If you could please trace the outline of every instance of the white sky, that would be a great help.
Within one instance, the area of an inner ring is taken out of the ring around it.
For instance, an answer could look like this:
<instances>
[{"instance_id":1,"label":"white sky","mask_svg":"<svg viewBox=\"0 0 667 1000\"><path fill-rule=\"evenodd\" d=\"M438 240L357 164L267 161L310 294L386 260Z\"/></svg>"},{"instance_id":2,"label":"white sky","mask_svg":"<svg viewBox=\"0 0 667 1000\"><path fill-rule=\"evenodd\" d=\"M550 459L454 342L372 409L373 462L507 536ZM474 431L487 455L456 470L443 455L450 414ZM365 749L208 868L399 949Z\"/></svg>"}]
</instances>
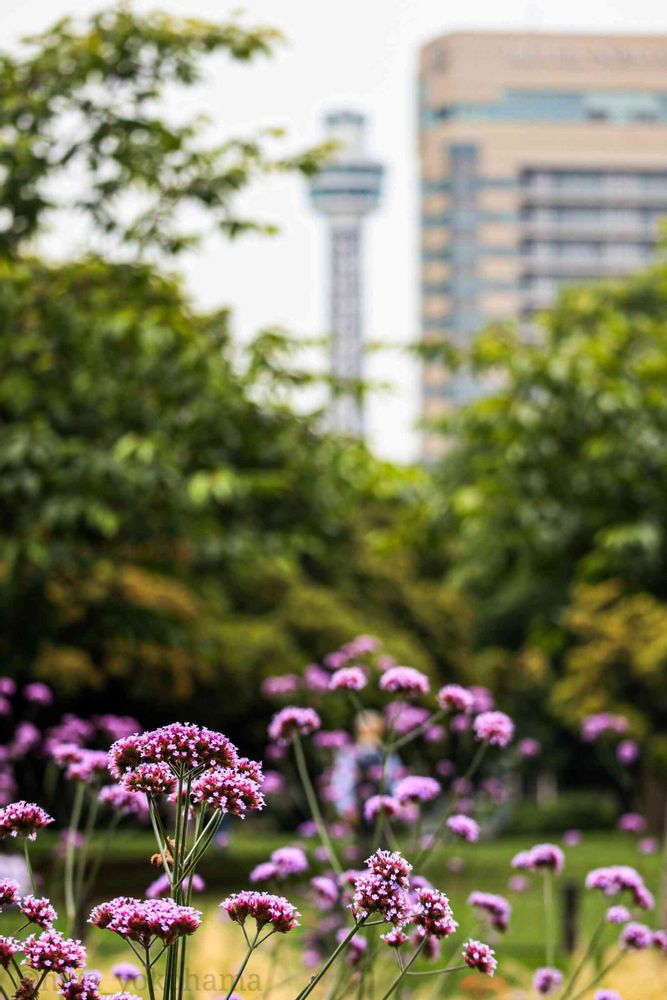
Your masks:
<instances>
[{"instance_id":1,"label":"white sky","mask_svg":"<svg viewBox=\"0 0 667 1000\"><path fill-rule=\"evenodd\" d=\"M221 18L241 5L249 20L278 26L290 42L273 61L232 69L221 61L210 63L210 81L196 95L195 109L207 112L221 129L239 132L264 123L285 126L295 146L319 140L321 114L332 106L352 106L368 112L371 120L370 151L386 163L388 173L384 206L366 227L367 337L402 344L416 339L418 331L417 178L415 155L415 72L417 48L425 40L449 30L466 28L551 29L632 32L667 31L667 10L663 0L472 0L460 5L439 0L248 0L240 5L222 0L135 0L138 8L160 7L184 15ZM323 227L309 209L303 185L295 179L275 179L247 198L243 207L281 222L282 234L274 239L246 238L230 247L216 239L184 263L193 296L205 305L231 304L235 309L237 334L245 338L263 324L281 323L296 333L311 335L326 329ZM380 453L402 460L415 456L418 442L414 429L418 405L418 366L399 352L386 352L369 359L368 376L393 383L391 391L374 394L368 405L371 441ZM105 5L97 0L0 0L0 44L11 45L22 35L40 30L65 13L89 13Z\"/></svg>"}]
</instances>

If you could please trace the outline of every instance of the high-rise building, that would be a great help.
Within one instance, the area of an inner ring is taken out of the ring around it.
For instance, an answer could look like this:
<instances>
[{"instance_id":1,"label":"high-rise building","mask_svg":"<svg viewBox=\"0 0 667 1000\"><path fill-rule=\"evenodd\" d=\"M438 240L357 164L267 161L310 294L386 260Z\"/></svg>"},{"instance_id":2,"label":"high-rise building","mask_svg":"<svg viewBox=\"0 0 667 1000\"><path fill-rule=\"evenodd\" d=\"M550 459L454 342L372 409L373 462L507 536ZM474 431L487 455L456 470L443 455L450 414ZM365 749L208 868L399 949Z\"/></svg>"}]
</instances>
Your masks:
<instances>
[{"instance_id":1,"label":"high-rise building","mask_svg":"<svg viewBox=\"0 0 667 1000\"><path fill-rule=\"evenodd\" d=\"M488 322L517 317L530 336L530 320L536 311L548 307L563 284L621 277L649 263L655 252L662 218L667 215L667 36L594 36L535 33L455 33L434 40L422 48L420 60L420 102L422 334L424 342L447 340L462 347ZM427 422L479 392L481 387L465 373L451 374L441 362L424 363L422 413ZM424 458L435 457L441 446L438 436L425 433Z\"/></svg>"},{"instance_id":2,"label":"high-rise building","mask_svg":"<svg viewBox=\"0 0 667 1000\"><path fill-rule=\"evenodd\" d=\"M359 437L363 435L363 411L359 396L353 387L360 384L363 374L363 339L362 220L379 205L384 167L367 156L365 149L366 118L356 111L343 110L329 113L325 119L327 138L339 143L334 159L312 181L310 189L311 200L315 209L327 218L329 249L329 307L328 314L331 337L331 374L349 385L350 390L332 396L329 414L330 428L340 433Z\"/></svg>"}]
</instances>

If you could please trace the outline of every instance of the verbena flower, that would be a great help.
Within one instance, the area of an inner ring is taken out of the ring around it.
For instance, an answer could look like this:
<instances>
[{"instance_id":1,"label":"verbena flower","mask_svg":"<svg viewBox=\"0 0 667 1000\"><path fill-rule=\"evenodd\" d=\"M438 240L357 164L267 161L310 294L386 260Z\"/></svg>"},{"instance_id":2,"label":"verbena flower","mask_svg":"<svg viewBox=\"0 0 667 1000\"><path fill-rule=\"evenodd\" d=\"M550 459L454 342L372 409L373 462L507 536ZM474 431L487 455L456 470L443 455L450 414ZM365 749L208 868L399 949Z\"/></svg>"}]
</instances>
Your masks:
<instances>
[{"instance_id":1,"label":"verbena flower","mask_svg":"<svg viewBox=\"0 0 667 1000\"><path fill-rule=\"evenodd\" d=\"M15 938L4 935L0 937L0 966L7 969L11 963L14 957L22 948L22 944Z\"/></svg>"},{"instance_id":2,"label":"verbena flower","mask_svg":"<svg viewBox=\"0 0 667 1000\"><path fill-rule=\"evenodd\" d=\"M421 888L418 893L418 902L413 914L413 922L417 927L422 929L425 934L440 939L447 937L454 933L458 926L454 919L448 897L443 893L431 888Z\"/></svg>"},{"instance_id":3,"label":"verbena flower","mask_svg":"<svg viewBox=\"0 0 667 1000\"><path fill-rule=\"evenodd\" d=\"M168 764L164 763L142 763L124 773L120 777L120 784L126 791L142 793L155 796L172 794L176 788L176 780Z\"/></svg>"},{"instance_id":4,"label":"verbena flower","mask_svg":"<svg viewBox=\"0 0 667 1000\"><path fill-rule=\"evenodd\" d=\"M642 877L634 868L624 865L612 865L591 870L586 876L585 887L591 889L598 889L608 896L614 896L626 891L630 893L635 904L643 909L652 909L654 902L652 895L646 887Z\"/></svg>"},{"instance_id":5,"label":"verbena flower","mask_svg":"<svg viewBox=\"0 0 667 1000\"><path fill-rule=\"evenodd\" d=\"M86 959L86 950L80 940L65 938L59 931L48 929L38 936L30 935L23 944L23 950L25 955L24 964L38 971L69 972L84 966Z\"/></svg>"},{"instance_id":6,"label":"verbena flower","mask_svg":"<svg viewBox=\"0 0 667 1000\"><path fill-rule=\"evenodd\" d=\"M285 674L283 675L272 675L264 679L261 686L261 691L264 697L270 698L292 694L297 691L300 685L300 680L298 676L294 674Z\"/></svg>"},{"instance_id":7,"label":"verbena flower","mask_svg":"<svg viewBox=\"0 0 667 1000\"><path fill-rule=\"evenodd\" d=\"M636 741L629 739L625 739L620 741L616 749L617 760L623 765L630 765L634 763L639 759L640 753L640 749L639 745Z\"/></svg>"},{"instance_id":8,"label":"verbena flower","mask_svg":"<svg viewBox=\"0 0 667 1000\"><path fill-rule=\"evenodd\" d=\"M429 776L409 775L401 780L396 787L394 794L399 803L403 805L410 803L429 802L438 797L442 790L439 782Z\"/></svg>"},{"instance_id":9,"label":"verbena flower","mask_svg":"<svg viewBox=\"0 0 667 1000\"><path fill-rule=\"evenodd\" d=\"M617 734L626 732L628 728L628 720L623 716L614 714L607 712L603 712L590 715L584 719L581 732L582 739L587 742L594 742L602 735L607 732L612 732Z\"/></svg>"},{"instance_id":10,"label":"verbena flower","mask_svg":"<svg viewBox=\"0 0 667 1000\"><path fill-rule=\"evenodd\" d=\"M479 826L475 820L463 814L455 814L447 820L447 828L457 837L468 842L476 842L479 838Z\"/></svg>"},{"instance_id":11,"label":"verbena flower","mask_svg":"<svg viewBox=\"0 0 667 1000\"><path fill-rule=\"evenodd\" d=\"M623 1000L622 996L616 991L611 989L603 988L596 991L592 1000Z\"/></svg>"},{"instance_id":12,"label":"verbena flower","mask_svg":"<svg viewBox=\"0 0 667 1000\"><path fill-rule=\"evenodd\" d=\"M387 946L397 949L401 947L408 941L408 937L401 928L396 927L387 933L380 936Z\"/></svg>"},{"instance_id":13,"label":"verbena flower","mask_svg":"<svg viewBox=\"0 0 667 1000\"><path fill-rule=\"evenodd\" d=\"M316 733L313 737L313 745L321 749L333 750L337 750L349 745L351 741L350 735L344 730L323 730Z\"/></svg>"},{"instance_id":14,"label":"verbena flower","mask_svg":"<svg viewBox=\"0 0 667 1000\"><path fill-rule=\"evenodd\" d=\"M339 892L338 887L335 881L327 876L323 875L319 875L310 879L311 895L316 906L321 909L329 909L335 905L339 897Z\"/></svg>"},{"instance_id":15,"label":"verbena flower","mask_svg":"<svg viewBox=\"0 0 667 1000\"><path fill-rule=\"evenodd\" d=\"M135 964L128 962L120 962L113 966L111 970L112 975L119 980L122 985L137 981L141 976L141 971Z\"/></svg>"},{"instance_id":16,"label":"verbena flower","mask_svg":"<svg viewBox=\"0 0 667 1000\"><path fill-rule=\"evenodd\" d=\"M643 816L635 812L622 814L618 821L618 829L623 832L627 832L635 834L640 834L646 829L646 821Z\"/></svg>"},{"instance_id":17,"label":"verbena flower","mask_svg":"<svg viewBox=\"0 0 667 1000\"><path fill-rule=\"evenodd\" d=\"M298 847L289 846L287 847L279 848L272 852L270 860L275 867L278 877L283 878L293 875L301 874L307 871L309 867L307 858L303 850Z\"/></svg>"},{"instance_id":18,"label":"verbena flower","mask_svg":"<svg viewBox=\"0 0 667 1000\"><path fill-rule=\"evenodd\" d=\"M497 711L489 711L477 715L473 721L473 729L476 741L485 742L504 749L514 737L514 723L505 713Z\"/></svg>"},{"instance_id":19,"label":"verbena flower","mask_svg":"<svg viewBox=\"0 0 667 1000\"><path fill-rule=\"evenodd\" d=\"M389 817L396 817L401 811L401 804L395 797L388 795L382 795L378 794L370 797L364 804L364 817L367 823L373 822L379 814Z\"/></svg>"},{"instance_id":20,"label":"verbena flower","mask_svg":"<svg viewBox=\"0 0 667 1000\"><path fill-rule=\"evenodd\" d=\"M299 926L297 918L300 914L288 900L283 897L263 892L245 890L230 896L220 904L232 920L243 925L248 918L254 919L259 930L269 924L279 933L286 933Z\"/></svg>"},{"instance_id":21,"label":"verbena flower","mask_svg":"<svg viewBox=\"0 0 667 1000\"><path fill-rule=\"evenodd\" d=\"M607 909L605 917L606 922L613 924L624 924L631 920L631 914L627 907L620 905L614 905Z\"/></svg>"},{"instance_id":22,"label":"verbena flower","mask_svg":"<svg viewBox=\"0 0 667 1000\"><path fill-rule=\"evenodd\" d=\"M329 682L329 690L348 690L356 692L362 690L368 682L368 678L366 673L362 667L354 665L343 667L336 671L332 676Z\"/></svg>"},{"instance_id":23,"label":"verbena flower","mask_svg":"<svg viewBox=\"0 0 667 1000\"><path fill-rule=\"evenodd\" d=\"M563 980L563 974L558 969L545 967L546 968L538 968L535 973L533 980L533 988L538 994L545 995L550 995L555 992L561 987Z\"/></svg>"},{"instance_id":24,"label":"verbena flower","mask_svg":"<svg viewBox=\"0 0 667 1000\"><path fill-rule=\"evenodd\" d=\"M232 768L214 768L206 772L193 783L192 790L192 800L196 803L205 804L224 813L228 813L244 819L248 810L254 811L264 809L265 801L261 789L262 772L259 763L255 772L259 780Z\"/></svg>"},{"instance_id":25,"label":"verbena flower","mask_svg":"<svg viewBox=\"0 0 667 1000\"><path fill-rule=\"evenodd\" d=\"M52 817L36 804L21 800L7 805L0 810L0 838L8 835L13 837L22 836L30 840L35 840L37 831L45 827L54 821Z\"/></svg>"},{"instance_id":26,"label":"verbena flower","mask_svg":"<svg viewBox=\"0 0 667 1000\"><path fill-rule=\"evenodd\" d=\"M636 922L629 922L623 929L620 936L619 941L620 946L626 950L643 950L652 946L653 942L653 933L650 928L643 924Z\"/></svg>"},{"instance_id":27,"label":"verbena flower","mask_svg":"<svg viewBox=\"0 0 667 1000\"><path fill-rule=\"evenodd\" d=\"M470 967L479 971L488 976L493 976L497 966L497 962L494 956L496 952L487 945L475 939L470 939L463 944L462 953L465 963Z\"/></svg>"},{"instance_id":28,"label":"verbena flower","mask_svg":"<svg viewBox=\"0 0 667 1000\"><path fill-rule=\"evenodd\" d=\"M442 687L437 694L437 703L440 708L447 711L455 711L470 715L473 709L475 701L474 696L471 692L462 686L457 684L449 684Z\"/></svg>"},{"instance_id":29,"label":"verbena flower","mask_svg":"<svg viewBox=\"0 0 667 1000\"><path fill-rule=\"evenodd\" d=\"M345 962L352 967L358 966L361 962L367 950L367 941L359 935L354 935L348 942L345 951ZM343 942L347 936L349 932L344 928L337 930L336 939L339 944Z\"/></svg>"},{"instance_id":30,"label":"verbena flower","mask_svg":"<svg viewBox=\"0 0 667 1000\"><path fill-rule=\"evenodd\" d=\"M302 708L295 706L289 706L277 712L273 717L269 725L268 732L270 739L283 744L292 742L297 735L304 736L315 732L321 728L321 721L317 712L311 708Z\"/></svg>"},{"instance_id":31,"label":"verbena flower","mask_svg":"<svg viewBox=\"0 0 667 1000\"><path fill-rule=\"evenodd\" d=\"M120 716L113 714L106 713L101 715L95 716L91 720L100 734L114 742L131 735L141 732L142 727L136 719L130 716Z\"/></svg>"},{"instance_id":32,"label":"verbena flower","mask_svg":"<svg viewBox=\"0 0 667 1000\"><path fill-rule=\"evenodd\" d=\"M19 895L19 884L15 880L6 878L0 878L0 906L7 905L13 905L18 901Z\"/></svg>"},{"instance_id":33,"label":"verbena flower","mask_svg":"<svg viewBox=\"0 0 667 1000\"><path fill-rule=\"evenodd\" d=\"M93 778L108 775L108 752L82 748L77 748L76 753L72 757L66 769L65 776L68 780L73 780L85 782L90 782Z\"/></svg>"},{"instance_id":34,"label":"verbena flower","mask_svg":"<svg viewBox=\"0 0 667 1000\"><path fill-rule=\"evenodd\" d=\"M171 899L140 900L132 897L117 897L94 908L89 917L89 922L100 929L107 929L123 938L139 942L144 947L150 947L155 939L161 939L167 946L178 938L194 933L201 924L201 912L191 907L179 905Z\"/></svg>"},{"instance_id":35,"label":"verbena flower","mask_svg":"<svg viewBox=\"0 0 667 1000\"><path fill-rule=\"evenodd\" d=\"M146 899L155 899L171 895L171 883L166 873L163 873L146 888L145 893ZM188 879L183 881L182 886L186 885L194 892L203 892L206 886L202 877L194 872Z\"/></svg>"},{"instance_id":36,"label":"verbena flower","mask_svg":"<svg viewBox=\"0 0 667 1000\"><path fill-rule=\"evenodd\" d=\"M378 685L383 692L398 693L413 695L427 695L430 689L430 683L427 676L414 668L406 666L394 666L383 672Z\"/></svg>"},{"instance_id":37,"label":"verbena flower","mask_svg":"<svg viewBox=\"0 0 667 1000\"><path fill-rule=\"evenodd\" d=\"M469 896L467 902L487 915L493 927L497 930L503 932L507 930L511 913L511 906L505 898L499 895L481 891L473 891Z\"/></svg>"},{"instance_id":38,"label":"verbena flower","mask_svg":"<svg viewBox=\"0 0 667 1000\"><path fill-rule=\"evenodd\" d=\"M47 706L51 704L53 700L53 694L49 686L41 682L33 682L26 685L23 689L23 696L26 701L43 706Z\"/></svg>"},{"instance_id":39,"label":"verbena flower","mask_svg":"<svg viewBox=\"0 0 667 1000\"><path fill-rule=\"evenodd\" d=\"M19 909L29 922L37 925L43 929L50 929L57 918L57 912L47 897L37 898L32 895L26 895L21 900L19 904Z\"/></svg>"},{"instance_id":40,"label":"verbena flower","mask_svg":"<svg viewBox=\"0 0 667 1000\"><path fill-rule=\"evenodd\" d=\"M100 1000L99 986L100 980L98 976L94 973L85 973L78 977L66 977L60 980L58 987L58 993L66 1000Z\"/></svg>"},{"instance_id":41,"label":"verbena flower","mask_svg":"<svg viewBox=\"0 0 667 1000\"><path fill-rule=\"evenodd\" d=\"M556 845L549 843L545 843L536 845L530 849L529 856L529 867L534 870L544 869L553 871L554 873L558 874L563 870L565 858L562 850Z\"/></svg>"},{"instance_id":42,"label":"verbena flower","mask_svg":"<svg viewBox=\"0 0 667 1000\"><path fill-rule=\"evenodd\" d=\"M654 931L652 945L662 951L667 953L667 930L658 930Z\"/></svg>"},{"instance_id":43,"label":"verbena flower","mask_svg":"<svg viewBox=\"0 0 667 1000\"><path fill-rule=\"evenodd\" d=\"M234 767L238 761L238 752L232 742L222 733L190 723L174 723L139 735L127 736L113 744L109 752L109 764L112 775L119 780L125 772L136 769L140 764L167 764L175 774L185 774L201 767Z\"/></svg>"},{"instance_id":44,"label":"verbena flower","mask_svg":"<svg viewBox=\"0 0 667 1000\"><path fill-rule=\"evenodd\" d=\"M374 913L378 913L386 920L397 926L405 924L411 916L411 905L407 890L409 886L409 877L413 867L397 852L384 851L380 849L366 861L369 870L355 879L351 909L357 918L365 918Z\"/></svg>"},{"instance_id":45,"label":"verbena flower","mask_svg":"<svg viewBox=\"0 0 667 1000\"><path fill-rule=\"evenodd\" d=\"M541 744L537 739L531 738L523 738L518 745L518 750L523 757L530 759L537 757L541 751Z\"/></svg>"},{"instance_id":46,"label":"verbena flower","mask_svg":"<svg viewBox=\"0 0 667 1000\"><path fill-rule=\"evenodd\" d=\"M115 810L123 816L131 816L143 821L147 819L149 814L148 802L144 792L131 791L118 784L111 784L100 789L98 797L100 804L107 806Z\"/></svg>"},{"instance_id":47,"label":"verbena flower","mask_svg":"<svg viewBox=\"0 0 667 1000\"><path fill-rule=\"evenodd\" d=\"M430 714L427 709L401 701L395 701L386 706L385 713L388 728L400 736L406 735L424 723L428 719Z\"/></svg>"},{"instance_id":48,"label":"verbena flower","mask_svg":"<svg viewBox=\"0 0 667 1000\"><path fill-rule=\"evenodd\" d=\"M0 695L7 697L12 697L16 692L17 687L15 682L11 677L4 676L0 678Z\"/></svg>"}]
</instances>

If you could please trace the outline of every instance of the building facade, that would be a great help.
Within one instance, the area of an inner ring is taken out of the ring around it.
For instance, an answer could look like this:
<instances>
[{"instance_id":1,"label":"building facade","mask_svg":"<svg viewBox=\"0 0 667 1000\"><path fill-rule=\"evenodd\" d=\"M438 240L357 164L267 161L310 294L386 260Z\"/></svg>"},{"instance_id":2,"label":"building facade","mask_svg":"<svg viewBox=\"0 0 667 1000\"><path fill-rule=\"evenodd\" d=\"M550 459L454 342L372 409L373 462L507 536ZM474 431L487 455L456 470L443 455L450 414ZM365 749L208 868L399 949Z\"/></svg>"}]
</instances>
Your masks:
<instances>
[{"instance_id":1,"label":"building facade","mask_svg":"<svg viewBox=\"0 0 667 1000\"><path fill-rule=\"evenodd\" d=\"M364 218L378 207L383 177L383 167L365 154L366 121L363 114L346 110L329 113L325 119L326 136L338 144L334 160L315 176L310 187L311 202L316 210L326 217L328 225L329 286L328 291L328 318L331 341L330 356L330 371L340 388L332 394L329 409L329 426L334 432L362 438L364 432L363 409L359 389L363 376L363 353L364 349L362 271L362 227Z\"/></svg>"},{"instance_id":2,"label":"building facade","mask_svg":"<svg viewBox=\"0 0 667 1000\"><path fill-rule=\"evenodd\" d=\"M667 37L563 35L540 33L458 33L435 39L420 53L419 138L421 173L421 226L422 336L425 343L444 341L464 347L486 323L517 318L528 332L533 314L552 304L559 287L577 282L621 277L648 264L655 253L662 219L667 215ZM422 381L422 415L427 423L480 392L480 386L466 372L450 373L441 361L426 361ZM427 461L440 453L441 438L425 431L423 452Z\"/></svg>"}]
</instances>

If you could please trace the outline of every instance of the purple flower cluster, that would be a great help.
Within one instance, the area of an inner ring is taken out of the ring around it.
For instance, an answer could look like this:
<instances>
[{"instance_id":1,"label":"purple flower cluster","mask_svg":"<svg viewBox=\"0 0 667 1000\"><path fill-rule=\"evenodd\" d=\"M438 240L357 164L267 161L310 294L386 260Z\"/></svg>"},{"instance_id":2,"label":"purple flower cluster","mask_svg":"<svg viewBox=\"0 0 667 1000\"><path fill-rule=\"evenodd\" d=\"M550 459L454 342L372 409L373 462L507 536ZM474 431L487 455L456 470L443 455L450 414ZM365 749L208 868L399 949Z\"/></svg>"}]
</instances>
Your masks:
<instances>
[{"instance_id":1,"label":"purple flower cluster","mask_svg":"<svg viewBox=\"0 0 667 1000\"><path fill-rule=\"evenodd\" d=\"M268 732L270 739L280 744L289 744L298 736L305 736L317 731L321 728L321 720L317 712L311 708L302 708L295 706L289 706L277 712L273 717L269 725Z\"/></svg>"},{"instance_id":2,"label":"purple flower cluster","mask_svg":"<svg viewBox=\"0 0 667 1000\"><path fill-rule=\"evenodd\" d=\"M86 951L80 940L65 938L59 931L48 929L38 936L30 935L23 944L22 949L25 955L25 964L38 971L68 972L84 966L86 959Z\"/></svg>"},{"instance_id":3,"label":"purple flower cluster","mask_svg":"<svg viewBox=\"0 0 667 1000\"><path fill-rule=\"evenodd\" d=\"M536 993L543 995L550 995L558 990L561 986L563 982L563 974L559 970L554 968L544 967L536 970L533 980L533 987Z\"/></svg>"},{"instance_id":4,"label":"purple flower cluster","mask_svg":"<svg viewBox=\"0 0 667 1000\"><path fill-rule=\"evenodd\" d=\"M20 942L14 938L6 936L0 936L0 967L7 969L11 963L15 955L21 950L22 946Z\"/></svg>"},{"instance_id":5,"label":"purple flower cluster","mask_svg":"<svg viewBox=\"0 0 667 1000\"><path fill-rule=\"evenodd\" d=\"M101 929L106 929L126 939L139 942L143 947L150 947L155 939L160 939L167 946L178 938L192 934L199 927L201 920L201 912L191 907L180 905L168 898L148 900L141 900L131 897L117 897L95 907L89 916L89 923Z\"/></svg>"},{"instance_id":6,"label":"purple flower cluster","mask_svg":"<svg viewBox=\"0 0 667 1000\"><path fill-rule=\"evenodd\" d=\"M475 700L474 695L467 689L457 684L449 684L442 687L437 694L437 701L439 708L445 711L456 711L467 715L473 711Z\"/></svg>"},{"instance_id":7,"label":"purple flower cluster","mask_svg":"<svg viewBox=\"0 0 667 1000\"><path fill-rule=\"evenodd\" d=\"M519 852L512 860L512 867L517 869L540 870L550 870L557 874L563 870L565 858L563 852L558 846L550 843L536 845L528 851Z\"/></svg>"},{"instance_id":8,"label":"purple flower cluster","mask_svg":"<svg viewBox=\"0 0 667 1000\"><path fill-rule=\"evenodd\" d=\"M380 690L391 693L399 693L407 695L425 695L429 693L430 683L427 676L414 668L406 666L392 666L383 673L379 682Z\"/></svg>"},{"instance_id":9,"label":"purple flower cluster","mask_svg":"<svg viewBox=\"0 0 667 1000\"><path fill-rule=\"evenodd\" d=\"M447 827L451 833L463 840L471 843L478 841L480 832L479 826L475 820L470 817L463 814L455 814L447 820Z\"/></svg>"},{"instance_id":10,"label":"purple flower cluster","mask_svg":"<svg viewBox=\"0 0 667 1000\"><path fill-rule=\"evenodd\" d=\"M103 787L100 791L98 797L100 804L105 805L115 810L122 816L132 816L142 821L147 819L149 814L148 800L143 792L131 791L118 784L112 784Z\"/></svg>"},{"instance_id":11,"label":"purple flower cluster","mask_svg":"<svg viewBox=\"0 0 667 1000\"><path fill-rule=\"evenodd\" d=\"M653 944L653 933L650 928L643 924L638 922L629 922L623 929L620 936L619 943L623 949L630 951L644 950L650 948Z\"/></svg>"},{"instance_id":12,"label":"purple flower cluster","mask_svg":"<svg viewBox=\"0 0 667 1000\"><path fill-rule=\"evenodd\" d=\"M607 712L602 712L587 716L582 725L581 735L583 740L587 742L595 742L605 733L610 732L618 734L626 733L628 726L628 720L623 716L614 714Z\"/></svg>"},{"instance_id":13,"label":"purple flower cluster","mask_svg":"<svg viewBox=\"0 0 667 1000\"><path fill-rule=\"evenodd\" d=\"M250 879L252 883L265 882L274 879L283 880L291 876L303 874L309 869L308 861L305 854L300 847L287 847L276 849L270 856L270 860L257 865L250 874Z\"/></svg>"},{"instance_id":14,"label":"purple flower cluster","mask_svg":"<svg viewBox=\"0 0 667 1000\"><path fill-rule=\"evenodd\" d=\"M398 816L401 811L401 804L397 799L392 796L384 794L378 794L370 797L364 804L364 817L367 823L373 822L379 814L392 818Z\"/></svg>"},{"instance_id":15,"label":"purple flower cluster","mask_svg":"<svg viewBox=\"0 0 667 1000\"><path fill-rule=\"evenodd\" d=\"M364 919L373 913L378 913L387 921L398 927L408 922L411 914L411 906L408 893L409 879L412 866L397 852L391 852L380 849L366 861L369 871L356 878L354 885L354 893L351 909L357 919Z\"/></svg>"},{"instance_id":16,"label":"purple flower cluster","mask_svg":"<svg viewBox=\"0 0 667 1000\"><path fill-rule=\"evenodd\" d=\"M32 895L25 895L19 903L19 909L29 923L33 923L46 930L51 928L53 924L57 919L57 913L47 897L37 898Z\"/></svg>"},{"instance_id":17,"label":"purple flower cluster","mask_svg":"<svg viewBox=\"0 0 667 1000\"><path fill-rule=\"evenodd\" d=\"M4 905L13 905L18 901L19 895L19 885L14 879L0 878L0 907Z\"/></svg>"},{"instance_id":18,"label":"purple flower cluster","mask_svg":"<svg viewBox=\"0 0 667 1000\"><path fill-rule=\"evenodd\" d=\"M21 800L9 804L0 810L0 838L8 835L13 837L22 836L30 840L34 840L38 831L53 822L53 818L49 815L38 805Z\"/></svg>"},{"instance_id":19,"label":"purple flower cluster","mask_svg":"<svg viewBox=\"0 0 667 1000\"><path fill-rule=\"evenodd\" d=\"M441 939L449 936L456 931L458 924L454 919L450 904L446 895L432 888L426 887L419 890L417 905L413 912L412 920L415 925L423 931L427 936Z\"/></svg>"},{"instance_id":20,"label":"purple flower cluster","mask_svg":"<svg viewBox=\"0 0 667 1000\"><path fill-rule=\"evenodd\" d=\"M653 908L654 902L652 895L645 885L642 877L634 868L624 865L614 865L595 869L589 872L585 881L586 888L600 890L607 896L614 896L626 891L630 894L635 904L643 909L649 910Z\"/></svg>"},{"instance_id":21,"label":"purple flower cluster","mask_svg":"<svg viewBox=\"0 0 667 1000\"><path fill-rule=\"evenodd\" d=\"M248 918L254 919L259 930L270 924L275 932L287 933L299 925L297 919L300 914L292 904L283 897L263 892L251 891L246 890L230 896L220 904L232 920L243 926Z\"/></svg>"},{"instance_id":22,"label":"purple flower cluster","mask_svg":"<svg viewBox=\"0 0 667 1000\"><path fill-rule=\"evenodd\" d=\"M441 786L439 782L429 776L409 775L399 782L394 793L396 799L402 806L411 803L426 803L434 800L441 792Z\"/></svg>"},{"instance_id":23,"label":"purple flower cluster","mask_svg":"<svg viewBox=\"0 0 667 1000\"><path fill-rule=\"evenodd\" d=\"M363 689L368 682L367 674L362 667L354 665L340 668L332 676L329 683L329 690L347 690L357 692Z\"/></svg>"},{"instance_id":24,"label":"purple flower cluster","mask_svg":"<svg viewBox=\"0 0 667 1000\"><path fill-rule=\"evenodd\" d=\"M216 810L234 815L244 819L248 810L256 811L264 808L265 802L261 789L263 778L261 766L257 765L258 769L254 771L254 777L235 768L223 767L211 768L195 781L192 787L192 799L195 803L207 805Z\"/></svg>"},{"instance_id":25,"label":"purple flower cluster","mask_svg":"<svg viewBox=\"0 0 667 1000\"><path fill-rule=\"evenodd\" d=\"M58 986L58 993L66 1000L101 1000L99 991L100 979L99 973L89 972L77 977L66 976L61 979Z\"/></svg>"},{"instance_id":26,"label":"purple flower cluster","mask_svg":"<svg viewBox=\"0 0 667 1000\"><path fill-rule=\"evenodd\" d=\"M469 939L463 946L462 953L465 963L471 968L475 969L488 976L493 976L497 966L497 961L494 956L495 952L487 945L474 939Z\"/></svg>"},{"instance_id":27,"label":"purple flower cluster","mask_svg":"<svg viewBox=\"0 0 667 1000\"><path fill-rule=\"evenodd\" d=\"M477 741L504 748L512 741L515 729L513 721L505 713L498 711L489 711L477 715L473 722L473 731Z\"/></svg>"},{"instance_id":28,"label":"purple flower cluster","mask_svg":"<svg viewBox=\"0 0 667 1000\"><path fill-rule=\"evenodd\" d=\"M473 891L469 896L467 900L468 904L482 911L489 919L492 926L498 931L504 932L508 929L511 912L511 906L505 898L499 895L481 891Z\"/></svg>"},{"instance_id":29,"label":"purple flower cluster","mask_svg":"<svg viewBox=\"0 0 667 1000\"><path fill-rule=\"evenodd\" d=\"M166 764L177 774L186 774L201 767L232 767L238 764L238 752L230 740L221 733L190 723L174 723L139 735L127 736L115 742L109 752L109 765L112 775L119 780L129 771L133 771L143 764Z\"/></svg>"}]
</instances>

